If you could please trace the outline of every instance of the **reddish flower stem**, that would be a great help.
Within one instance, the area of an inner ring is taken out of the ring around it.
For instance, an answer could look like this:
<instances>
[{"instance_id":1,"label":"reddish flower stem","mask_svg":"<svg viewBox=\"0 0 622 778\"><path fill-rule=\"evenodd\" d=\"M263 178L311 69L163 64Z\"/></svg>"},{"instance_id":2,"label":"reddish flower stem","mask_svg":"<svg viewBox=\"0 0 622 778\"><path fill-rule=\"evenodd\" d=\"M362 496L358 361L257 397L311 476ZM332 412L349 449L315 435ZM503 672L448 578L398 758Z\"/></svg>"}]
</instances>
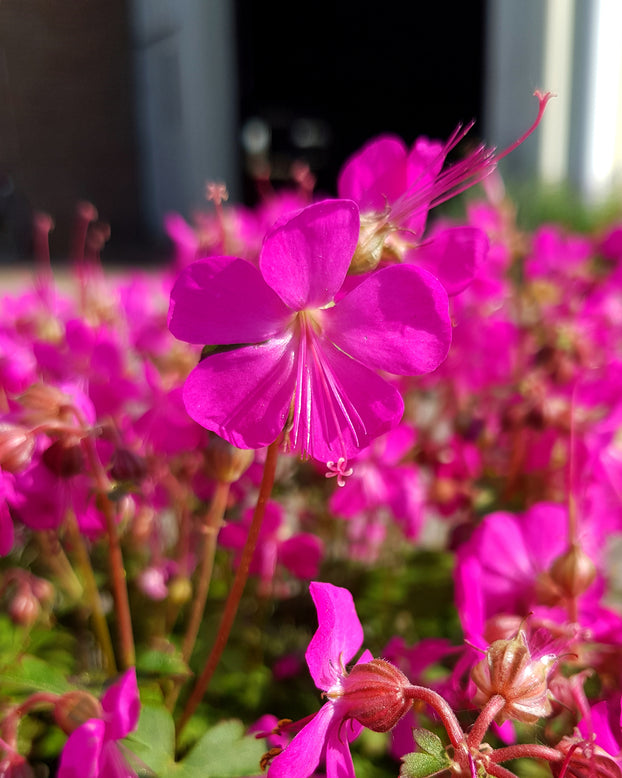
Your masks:
<instances>
[{"instance_id":1,"label":"reddish flower stem","mask_svg":"<svg viewBox=\"0 0 622 778\"><path fill-rule=\"evenodd\" d=\"M543 745L535 744L519 744L501 748L494 750L488 757L492 763L498 763L520 758L533 758L542 759L551 762L559 762L563 760L563 754L557 750Z\"/></svg>"},{"instance_id":2,"label":"reddish flower stem","mask_svg":"<svg viewBox=\"0 0 622 778\"><path fill-rule=\"evenodd\" d=\"M19 722L22 717L32 709L41 705L55 705L59 698L59 695L45 692L36 692L21 703L11 708L4 716L0 725L0 735L10 749L17 750L17 734Z\"/></svg>"},{"instance_id":3,"label":"reddish flower stem","mask_svg":"<svg viewBox=\"0 0 622 778\"><path fill-rule=\"evenodd\" d=\"M474 749L479 747L489 728L496 715L502 710L506 703L505 698L497 693L490 698L478 716L467 737L467 743L470 748Z\"/></svg>"},{"instance_id":4,"label":"reddish flower stem","mask_svg":"<svg viewBox=\"0 0 622 778\"><path fill-rule=\"evenodd\" d=\"M230 633L245 586L266 508L274 483L280 440L277 440L268 447L259 494L247 538L221 620L215 642L201 675L197 681L177 724L177 732L178 736L194 713L208 687L228 640Z\"/></svg>"},{"instance_id":5,"label":"reddish flower stem","mask_svg":"<svg viewBox=\"0 0 622 778\"><path fill-rule=\"evenodd\" d=\"M119 668L125 670L135 665L135 651L132 624L126 580L126 574L116 522L114 506L108 496L110 485L96 450L94 441L88 432L88 425L80 409L74 406L72 410L85 432L83 442L97 494L97 506L104 515L109 548L108 549L109 573L118 629L119 645Z\"/></svg>"},{"instance_id":6,"label":"reddish flower stem","mask_svg":"<svg viewBox=\"0 0 622 778\"><path fill-rule=\"evenodd\" d=\"M504 767L494 763L489 763L486 767L486 771L488 775L494 776L496 778L517 778L515 773Z\"/></svg>"},{"instance_id":7,"label":"reddish flower stem","mask_svg":"<svg viewBox=\"0 0 622 778\"><path fill-rule=\"evenodd\" d=\"M213 569L218 534L221 526L227 504L231 483L218 481L216 487L210 507L203 524L204 539L197 579L197 586L189 620L182 647L182 658L187 662L192 654L200 626L209 590Z\"/></svg>"},{"instance_id":8,"label":"reddish flower stem","mask_svg":"<svg viewBox=\"0 0 622 778\"><path fill-rule=\"evenodd\" d=\"M450 706L442 696L430 689L425 687L410 685L404 691L406 699L419 700L424 702L434 710L439 717L443 725L446 730L451 743L454 748L462 750L465 743L465 734Z\"/></svg>"}]
</instances>

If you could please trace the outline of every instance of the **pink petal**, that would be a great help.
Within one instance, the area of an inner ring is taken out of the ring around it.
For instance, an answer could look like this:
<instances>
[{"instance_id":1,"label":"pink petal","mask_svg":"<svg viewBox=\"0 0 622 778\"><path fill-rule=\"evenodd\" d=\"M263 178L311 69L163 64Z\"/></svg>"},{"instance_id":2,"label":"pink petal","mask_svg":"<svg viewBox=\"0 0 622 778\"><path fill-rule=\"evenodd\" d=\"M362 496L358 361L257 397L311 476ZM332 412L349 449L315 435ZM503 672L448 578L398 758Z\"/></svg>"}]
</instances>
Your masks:
<instances>
[{"instance_id":1,"label":"pink petal","mask_svg":"<svg viewBox=\"0 0 622 778\"><path fill-rule=\"evenodd\" d=\"M281 223L267 235L261 251L259 263L262 275L267 283L292 310L301 310L311 307L320 307L330 303L341 287L357 244L359 235L359 215L357 206L349 200L325 200L306 207L285 222Z\"/></svg>"},{"instance_id":2,"label":"pink petal","mask_svg":"<svg viewBox=\"0 0 622 778\"><path fill-rule=\"evenodd\" d=\"M310 586L310 592L316 607L318 618L318 628L310 642L306 652L306 658L310 673L317 687L323 690L329 690L343 674L343 668L352 658L363 642L363 630L357 615L351 593L346 589L326 583L312 582Z\"/></svg>"},{"instance_id":3,"label":"pink petal","mask_svg":"<svg viewBox=\"0 0 622 778\"><path fill-rule=\"evenodd\" d=\"M373 274L338 302L335 307L324 312L323 319L327 336L342 350L369 367L401 375L414 375L432 371L445 359L451 340L451 324L449 319L447 294L441 284L429 273L409 265L389 266Z\"/></svg>"},{"instance_id":4,"label":"pink petal","mask_svg":"<svg viewBox=\"0 0 622 778\"><path fill-rule=\"evenodd\" d=\"M63 749L57 774L57 778L100 778L99 762L101 752L104 742L105 727L104 722L98 719L90 719L75 730L69 737Z\"/></svg>"},{"instance_id":5,"label":"pink petal","mask_svg":"<svg viewBox=\"0 0 622 778\"><path fill-rule=\"evenodd\" d=\"M438 232L431 241L423 244L407 256L409 260L429 271L441 281L449 295L459 294L473 280L488 251L489 243L487 236L482 230L472 227L456 227Z\"/></svg>"},{"instance_id":6,"label":"pink petal","mask_svg":"<svg viewBox=\"0 0 622 778\"><path fill-rule=\"evenodd\" d=\"M351 458L375 438L395 426L401 419L403 412L403 402L400 394L394 387L374 372L349 357L329 342L317 338L305 356L300 354L293 427L291 438L292 448L319 461L337 461L340 457Z\"/></svg>"},{"instance_id":7,"label":"pink petal","mask_svg":"<svg viewBox=\"0 0 622 778\"><path fill-rule=\"evenodd\" d=\"M200 424L239 448L259 448L270 444L278 437L285 425L295 387L294 359L295 355L290 336L284 336L264 344L211 355L202 361L190 374L184 386L184 401L189 415Z\"/></svg>"},{"instance_id":8,"label":"pink petal","mask_svg":"<svg viewBox=\"0 0 622 778\"><path fill-rule=\"evenodd\" d=\"M351 754L350 752L349 743L356 735L352 736L352 733L345 734L345 730L350 729L351 722L349 721L344 723L340 729L336 728L332 729L327 739L326 762L326 774L327 778L356 778Z\"/></svg>"},{"instance_id":9,"label":"pink petal","mask_svg":"<svg viewBox=\"0 0 622 778\"><path fill-rule=\"evenodd\" d=\"M256 267L244 260L231 257L214 257L195 262L183 270L173 286L169 313L169 327L173 335L181 340L198 344L222 344L255 343L263 341L283 330L292 315L265 282Z\"/></svg>"},{"instance_id":10,"label":"pink petal","mask_svg":"<svg viewBox=\"0 0 622 778\"><path fill-rule=\"evenodd\" d=\"M338 196L351 199L358 203L362 213L371 212L382 213L386 207L400 196L406 188L406 170L407 150L403 141L397 136L382 136L371 141L347 161L339 175L338 186Z\"/></svg>"},{"instance_id":11,"label":"pink petal","mask_svg":"<svg viewBox=\"0 0 622 778\"><path fill-rule=\"evenodd\" d=\"M268 771L267 778L308 778L312 775L320 760L328 732L334 722L335 706L329 701L318 712L313 718L294 738L291 742L272 762Z\"/></svg>"},{"instance_id":12,"label":"pink petal","mask_svg":"<svg viewBox=\"0 0 622 778\"><path fill-rule=\"evenodd\" d=\"M124 737L136 728L140 712L140 703L135 668L130 668L105 692L101 699L102 708L105 714L106 728L106 739L111 740L117 740Z\"/></svg>"},{"instance_id":13,"label":"pink petal","mask_svg":"<svg viewBox=\"0 0 622 778\"><path fill-rule=\"evenodd\" d=\"M284 541L279 548L279 562L298 578L309 579L317 576L319 565L324 551L322 541L314 535L306 533L300 533Z\"/></svg>"}]
</instances>

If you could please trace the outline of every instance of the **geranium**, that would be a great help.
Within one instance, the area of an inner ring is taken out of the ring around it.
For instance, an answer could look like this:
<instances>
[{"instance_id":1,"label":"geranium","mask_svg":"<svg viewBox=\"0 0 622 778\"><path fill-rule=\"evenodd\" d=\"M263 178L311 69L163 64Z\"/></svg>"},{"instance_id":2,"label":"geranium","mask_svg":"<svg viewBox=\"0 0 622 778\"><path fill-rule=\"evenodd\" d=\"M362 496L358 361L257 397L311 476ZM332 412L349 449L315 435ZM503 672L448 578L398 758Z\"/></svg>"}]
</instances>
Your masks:
<instances>
[{"instance_id":1,"label":"geranium","mask_svg":"<svg viewBox=\"0 0 622 778\"><path fill-rule=\"evenodd\" d=\"M101 699L101 715L87 720L71 733L62 752L57 778L132 778L137 775L127 764L117 742L126 736L136 728L140 710L140 704L135 669L131 667L122 677L105 692Z\"/></svg>"},{"instance_id":2,"label":"geranium","mask_svg":"<svg viewBox=\"0 0 622 778\"><path fill-rule=\"evenodd\" d=\"M205 357L189 376L183 391L187 411L196 421L240 448L259 448L273 443L284 430L289 448L321 461L334 461L341 473L349 457L400 422L404 403L396 388L378 375L377 370L405 376L433 371L447 355L451 334L447 296L439 282L428 273L411 266L392 266L369 276L347 294L339 297L359 236L359 214L355 203L345 200L326 200L312 205L284 219L265 238L257 268L245 260L232 257L218 257L197 261L183 271L172 290L169 326L175 337L193 343L232 347Z\"/></svg>"},{"instance_id":3,"label":"geranium","mask_svg":"<svg viewBox=\"0 0 622 778\"><path fill-rule=\"evenodd\" d=\"M344 668L359 649L363 639L363 631L357 616L351 594L348 590L328 584L315 582L310 584L310 591L317 609L319 625L305 653L309 670L317 687L322 690L327 702L311 719L284 750L273 759L267 778L306 778L313 773L324 754L327 778L355 778L349 744L359 733L362 725L379 732L388 732L411 707L413 701L407 697L408 679L394 666L383 660L371 658L370 652L365 651L359 661L349 673Z\"/></svg>"}]
</instances>

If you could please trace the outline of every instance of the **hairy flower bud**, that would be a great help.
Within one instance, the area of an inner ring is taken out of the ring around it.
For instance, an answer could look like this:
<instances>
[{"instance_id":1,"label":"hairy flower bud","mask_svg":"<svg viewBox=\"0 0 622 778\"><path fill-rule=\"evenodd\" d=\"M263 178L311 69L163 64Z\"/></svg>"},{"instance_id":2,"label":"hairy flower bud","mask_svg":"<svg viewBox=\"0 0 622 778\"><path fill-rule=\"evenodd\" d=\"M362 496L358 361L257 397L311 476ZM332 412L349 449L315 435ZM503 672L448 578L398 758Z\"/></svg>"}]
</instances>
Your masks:
<instances>
[{"instance_id":1,"label":"hairy flower bud","mask_svg":"<svg viewBox=\"0 0 622 778\"><path fill-rule=\"evenodd\" d=\"M405 689L410 686L409 680L398 668L383 659L374 659L369 662L355 665L350 672L343 680L339 689L325 693L330 698L339 698L345 717L354 719L372 731L386 732L392 729L411 707L412 701L405 696Z\"/></svg>"},{"instance_id":2,"label":"hairy flower bud","mask_svg":"<svg viewBox=\"0 0 622 778\"><path fill-rule=\"evenodd\" d=\"M35 443L35 439L34 435L29 434L28 430L20 426L2 422L0 425L0 468L12 473L15 473L23 469L30 463L34 449Z\"/></svg>"},{"instance_id":3,"label":"hairy flower bud","mask_svg":"<svg viewBox=\"0 0 622 778\"><path fill-rule=\"evenodd\" d=\"M551 566L550 573L552 579L567 597L574 598L584 593L594 581L597 573L596 565L585 552L577 545L573 544L568 550L556 558Z\"/></svg>"},{"instance_id":4,"label":"hairy flower bud","mask_svg":"<svg viewBox=\"0 0 622 778\"><path fill-rule=\"evenodd\" d=\"M486 653L486 658L472 669L471 677L477 689L474 699L475 705L484 706L494 695L499 695L506 700L506 704L499 713L496 719L498 723L511 719L534 724L539 718L549 716L552 710L548 695L548 677L556 658L551 653L534 660L531 654L524 631L520 630L514 638L506 640L497 640L490 645Z\"/></svg>"},{"instance_id":5,"label":"hairy flower bud","mask_svg":"<svg viewBox=\"0 0 622 778\"><path fill-rule=\"evenodd\" d=\"M237 481L253 462L255 454L254 450L247 450L237 448L218 436L212 435L205 455L206 467L210 476L221 482L230 483Z\"/></svg>"},{"instance_id":6,"label":"hairy flower bud","mask_svg":"<svg viewBox=\"0 0 622 778\"><path fill-rule=\"evenodd\" d=\"M98 700L92 695L83 691L76 690L68 692L62 695L55 704L53 712L55 721L58 725L66 734L70 734L76 729L90 719L95 718L103 718L102 709Z\"/></svg>"}]
</instances>

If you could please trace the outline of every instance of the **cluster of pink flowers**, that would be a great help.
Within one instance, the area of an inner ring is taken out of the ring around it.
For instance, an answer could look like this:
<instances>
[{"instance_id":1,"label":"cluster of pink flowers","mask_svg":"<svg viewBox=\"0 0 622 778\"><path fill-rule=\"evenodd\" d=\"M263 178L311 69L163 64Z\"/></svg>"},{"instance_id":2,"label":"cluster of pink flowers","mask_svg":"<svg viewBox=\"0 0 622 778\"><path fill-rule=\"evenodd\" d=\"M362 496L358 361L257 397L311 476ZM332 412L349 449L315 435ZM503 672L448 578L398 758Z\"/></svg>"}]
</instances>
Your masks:
<instances>
[{"instance_id":1,"label":"cluster of pink flowers","mask_svg":"<svg viewBox=\"0 0 622 778\"><path fill-rule=\"evenodd\" d=\"M34 290L4 299L0 335L0 599L11 622L28 631L72 619L98 648L76 654L67 689L0 698L0 775L20 775L27 762L18 747L18 723L40 705L51 707L56 724L68 735L59 760L58 776L129 776L124 740L140 723L136 648L175 658L175 673L143 681L151 699L176 712L178 734L197 710L229 636L246 578L254 579L251 594L262 605L311 592L319 624L306 652L307 666L325 704L299 723L265 717L255 727L271 747L261 762L270 777L308 778L323 765L328 778L354 778L350 746L364 728L387 735L387 750L402 761L400 776L421 778L439 771L512 778L504 763L524 756L546 761L556 775L620 777L622 612L616 599L614 546L621 533L622 226L581 237L549 223L530 235L521 231L493 169L501 155L482 145L453 165L446 160L470 128L459 128L446 143L419 137L410 149L397 136L375 138L343 165L334 199L314 199L305 178L297 190L268 194L254 210L226 205L222 185L208 187L214 206L191 226L176 214L166 221L176 249L174 269L104 278L96 254L101 228L92 209L80 208L82 240L66 285L54 281L43 249ZM452 557L455 606L465 642L432 636L410 646L400 634L374 635L377 656L366 650L353 666L364 633L349 590L321 581L337 568L360 571L411 564L419 544ZM203 673L195 652L211 581L231 590ZM461 222L430 218L431 209L485 178L484 198L471 201ZM81 677L117 679L99 699L81 688ZM275 682L298 673L296 657L274 667ZM539 109L536 127L549 96L538 95ZM536 739L528 728L544 721Z\"/></svg>"}]
</instances>

